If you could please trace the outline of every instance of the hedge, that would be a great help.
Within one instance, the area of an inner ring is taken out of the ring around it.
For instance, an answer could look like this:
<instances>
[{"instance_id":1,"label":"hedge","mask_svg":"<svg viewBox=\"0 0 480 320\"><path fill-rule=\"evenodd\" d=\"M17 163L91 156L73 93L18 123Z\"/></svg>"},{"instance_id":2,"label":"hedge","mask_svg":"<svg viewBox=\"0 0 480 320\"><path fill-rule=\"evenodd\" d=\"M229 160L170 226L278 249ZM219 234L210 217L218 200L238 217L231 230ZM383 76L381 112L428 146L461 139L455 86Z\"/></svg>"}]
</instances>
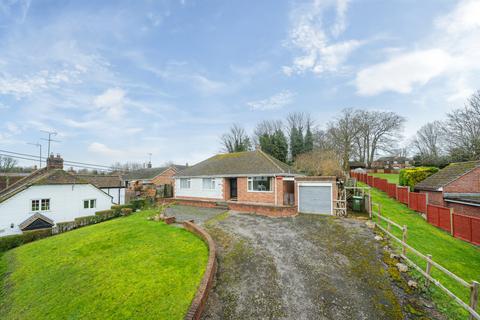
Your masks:
<instances>
[{"instance_id":1,"label":"hedge","mask_svg":"<svg viewBox=\"0 0 480 320\"><path fill-rule=\"evenodd\" d=\"M402 186L409 186L412 191L415 185L435 173L439 171L439 169L435 167L417 167L415 168L404 169L400 170L399 179L399 184Z\"/></svg>"},{"instance_id":2,"label":"hedge","mask_svg":"<svg viewBox=\"0 0 480 320\"><path fill-rule=\"evenodd\" d=\"M92 224L99 222L99 217L97 216L81 216L83 217L78 217L74 219L75 227L80 227Z\"/></svg>"},{"instance_id":3,"label":"hedge","mask_svg":"<svg viewBox=\"0 0 480 320\"><path fill-rule=\"evenodd\" d=\"M27 231L25 231L21 234L12 235L8 236L0 237L0 253L14 248L27 243L40 239L48 237L52 235L52 231L49 227L48 229L42 229Z\"/></svg>"},{"instance_id":4,"label":"hedge","mask_svg":"<svg viewBox=\"0 0 480 320\"><path fill-rule=\"evenodd\" d=\"M122 208L121 211L121 215L123 216L127 216L129 215L134 211L130 208Z\"/></svg>"},{"instance_id":5,"label":"hedge","mask_svg":"<svg viewBox=\"0 0 480 320\"><path fill-rule=\"evenodd\" d=\"M108 209L110 210L104 210L95 212L95 214L100 220L101 221L110 219L116 216L116 212L114 210Z\"/></svg>"},{"instance_id":6,"label":"hedge","mask_svg":"<svg viewBox=\"0 0 480 320\"><path fill-rule=\"evenodd\" d=\"M146 204L146 200L142 198L138 199L132 200L130 202L130 206L135 212L137 209L141 209L144 208Z\"/></svg>"}]
</instances>

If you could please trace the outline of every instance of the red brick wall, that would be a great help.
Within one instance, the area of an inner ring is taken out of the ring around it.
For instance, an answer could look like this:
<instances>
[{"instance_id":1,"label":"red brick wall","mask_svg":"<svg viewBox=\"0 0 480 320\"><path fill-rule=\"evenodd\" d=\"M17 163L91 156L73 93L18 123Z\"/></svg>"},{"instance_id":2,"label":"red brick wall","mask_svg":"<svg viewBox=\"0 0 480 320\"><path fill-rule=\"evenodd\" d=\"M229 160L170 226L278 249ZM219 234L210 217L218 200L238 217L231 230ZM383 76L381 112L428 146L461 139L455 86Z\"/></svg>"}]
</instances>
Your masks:
<instances>
[{"instance_id":1,"label":"red brick wall","mask_svg":"<svg viewBox=\"0 0 480 320\"><path fill-rule=\"evenodd\" d=\"M273 191L267 192L247 192L247 177L239 177L237 180L238 198L238 202L242 202L268 203L273 204L275 203L275 194ZM282 189L283 191L283 186Z\"/></svg>"},{"instance_id":2,"label":"red brick wall","mask_svg":"<svg viewBox=\"0 0 480 320\"><path fill-rule=\"evenodd\" d=\"M423 193L428 194L428 203L441 206L444 206L443 195L443 193L441 192L429 191L420 191L420 193Z\"/></svg>"},{"instance_id":3,"label":"red brick wall","mask_svg":"<svg viewBox=\"0 0 480 320\"><path fill-rule=\"evenodd\" d=\"M172 168L170 168L168 169L160 175L152 179L152 183L156 185L171 184L173 185L174 179L171 177L177 172Z\"/></svg>"},{"instance_id":4,"label":"red brick wall","mask_svg":"<svg viewBox=\"0 0 480 320\"><path fill-rule=\"evenodd\" d=\"M480 168L477 168L457 179L444 187L444 192L451 193L480 193Z\"/></svg>"},{"instance_id":5,"label":"red brick wall","mask_svg":"<svg viewBox=\"0 0 480 320\"><path fill-rule=\"evenodd\" d=\"M456 213L471 216L480 217L480 207L476 206L463 205L463 204L449 202L445 202L447 207L452 208L454 209L454 213Z\"/></svg>"}]
</instances>

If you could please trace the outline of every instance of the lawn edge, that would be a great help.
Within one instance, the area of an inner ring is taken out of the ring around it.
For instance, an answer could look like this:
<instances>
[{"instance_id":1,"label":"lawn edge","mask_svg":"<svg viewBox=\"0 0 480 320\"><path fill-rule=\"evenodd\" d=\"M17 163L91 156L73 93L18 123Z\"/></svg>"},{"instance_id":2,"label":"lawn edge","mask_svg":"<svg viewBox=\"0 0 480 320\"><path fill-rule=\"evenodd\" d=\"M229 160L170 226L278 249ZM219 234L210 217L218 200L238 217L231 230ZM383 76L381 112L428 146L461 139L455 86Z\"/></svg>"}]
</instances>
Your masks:
<instances>
[{"instance_id":1,"label":"lawn edge","mask_svg":"<svg viewBox=\"0 0 480 320\"><path fill-rule=\"evenodd\" d=\"M186 320L198 320L204 312L209 293L212 288L217 267L216 252L217 251L215 243L210 235L203 229L194 223L186 220L183 224L185 229L202 239L208 245L209 254L206 269L194 298L184 318Z\"/></svg>"}]
</instances>

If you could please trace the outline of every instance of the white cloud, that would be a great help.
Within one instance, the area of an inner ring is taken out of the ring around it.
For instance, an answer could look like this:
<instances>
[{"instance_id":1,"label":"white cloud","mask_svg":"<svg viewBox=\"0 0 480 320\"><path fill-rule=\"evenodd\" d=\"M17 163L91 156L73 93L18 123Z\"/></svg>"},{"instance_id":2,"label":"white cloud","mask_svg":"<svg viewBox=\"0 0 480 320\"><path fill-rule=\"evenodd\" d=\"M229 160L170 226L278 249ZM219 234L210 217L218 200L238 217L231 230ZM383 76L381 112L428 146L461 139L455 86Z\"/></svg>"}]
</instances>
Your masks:
<instances>
[{"instance_id":1,"label":"white cloud","mask_svg":"<svg viewBox=\"0 0 480 320\"><path fill-rule=\"evenodd\" d=\"M106 112L109 117L113 119L119 119L124 113L125 93L122 89L118 88L109 88L105 92L98 96L94 100L94 104L101 109Z\"/></svg>"},{"instance_id":2,"label":"white cloud","mask_svg":"<svg viewBox=\"0 0 480 320\"><path fill-rule=\"evenodd\" d=\"M446 70L451 60L450 56L445 52L439 49L430 49L432 50L419 51L400 55L392 58L385 62L371 66L362 70L357 74L356 83L358 93L362 95L374 95L384 91L395 91L401 93L407 93L411 92L414 85L423 85Z\"/></svg>"},{"instance_id":3,"label":"white cloud","mask_svg":"<svg viewBox=\"0 0 480 320\"><path fill-rule=\"evenodd\" d=\"M429 37L416 44L414 49L409 50L404 48L402 52L390 56L383 62L365 67L357 73L355 84L360 95L373 95L388 91L405 94L411 92L414 88L423 86L435 79L441 77L445 79L441 92L448 101L465 100L473 91L469 83L479 83L480 79L479 73L480 69L480 18L480 1L465 0L459 2L452 12L436 19L434 25L435 29Z\"/></svg>"},{"instance_id":4,"label":"white cloud","mask_svg":"<svg viewBox=\"0 0 480 320\"><path fill-rule=\"evenodd\" d=\"M124 155L123 151L113 149L109 147L104 144L97 142L92 142L88 147L88 151L98 155L107 157L112 158L120 158Z\"/></svg>"},{"instance_id":5,"label":"white cloud","mask_svg":"<svg viewBox=\"0 0 480 320\"><path fill-rule=\"evenodd\" d=\"M247 105L253 110L272 110L281 108L293 102L293 98L295 94L288 90L283 91L278 93L270 97L265 99L248 102Z\"/></svg>"},{"instance_id":6,"label":"white cloud","mask_svg":"<svg viewBox=\"0 0 480 320\"><path fill-rule=\"evenodd\" d=\"M282 67L283 72L289 76L295 73L303 73L309 71L318 75L327 72L334 72L341 71L345 62L353 51L363 44L363 41L355 40L338 41L338 37L345 31L347 25L346 14L348 7L348 0L323 1L316 0L309 4L300 6L295 9L292 14L292 27L289 33L288 45L299 50L301 54L294 58L292 65ZM326 11L335 7L335 20L331 28L326 28L323 23L323 17Z\"/></svg>"}]
</instances>

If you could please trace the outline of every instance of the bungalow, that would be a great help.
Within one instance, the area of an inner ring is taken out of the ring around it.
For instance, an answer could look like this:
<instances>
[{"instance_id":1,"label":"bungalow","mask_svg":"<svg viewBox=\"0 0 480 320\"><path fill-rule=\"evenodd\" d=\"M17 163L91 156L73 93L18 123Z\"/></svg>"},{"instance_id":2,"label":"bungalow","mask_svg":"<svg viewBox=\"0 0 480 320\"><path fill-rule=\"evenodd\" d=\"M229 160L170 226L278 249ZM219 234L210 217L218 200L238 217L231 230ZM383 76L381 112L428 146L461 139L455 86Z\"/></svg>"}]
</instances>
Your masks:
<instances>
[{"instance_id":1,"label":"bungalow","mask_svg":"<svg viewBox=\"0 0 480 320\"><path fill-rule=\"evenodd\" d=\"M428 194L428 199L429 203L453 208L456 213L480 217L480 160L474 161L456 163L452 163L448 166L415 185L415 191Z\"/></svg>"},{"instance_id":2,"label":"bungalow","mask_svg":"<svg viewBox=\"0 0 480 320\"><path fill-rule=\"evenodd\" d=\"M299 211L303 212L333 214L333 199L336 189L336 179L331 177L326 178L308 179L301 178L302 175L286 164L274 158L260 150L255 151L221 154L216 155L195 165L185 169L175 175L175 201L185 204L214 207L218 206L238 211L251 212L274 216L287 216L294 215ZM299 203L299 207L297 211L297 203Z\"/></svg>"},{"instance_id":3,"label":"bungalow","mask_svg":"<svg viewBox=\"0 0 480 320\"><path fill-rule=\"evenodd\" d=\"M372 163L372 168L379 169L402 169L411 166L411 160L405 157L397 156L385 156L387 157L383 157L379 158Z\"/></svg>"},{"instance_id":4,"label":"bungalow","mask_svg":"<svg viewBox=\"0 0 480 320\"><path fill-rule=\"evenodd\" d=\"M0 192L0 236L22 233L24 231L52 227L58 222L73 221L76 217L94 215L96 211L108 209L112 206L112 197L89 182L63 170L63 159L52 155L48 158L46 167L35 171L30 175L16 182Z\"/></svg>"}]
</instances>

